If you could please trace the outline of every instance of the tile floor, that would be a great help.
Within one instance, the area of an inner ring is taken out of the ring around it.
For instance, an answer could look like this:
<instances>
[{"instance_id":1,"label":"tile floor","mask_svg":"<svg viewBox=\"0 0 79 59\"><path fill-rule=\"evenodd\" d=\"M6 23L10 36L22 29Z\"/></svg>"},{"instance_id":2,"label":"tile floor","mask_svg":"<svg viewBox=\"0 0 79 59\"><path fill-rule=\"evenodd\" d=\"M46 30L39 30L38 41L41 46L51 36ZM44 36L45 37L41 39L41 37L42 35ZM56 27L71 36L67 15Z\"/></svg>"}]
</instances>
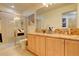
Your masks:
<instances>
[{"instance_id":1,"label":"tile floor","mask_svg":"<svg viewBox=\"0 0 79 59\"><path fill-rule=\"evenodd\" d=\"M8 44L4 45L0 45L0 56L34 56L34 55L25 49L23 49L17 44L16 46L12 44Z\"/></svg>"}]
</instances>

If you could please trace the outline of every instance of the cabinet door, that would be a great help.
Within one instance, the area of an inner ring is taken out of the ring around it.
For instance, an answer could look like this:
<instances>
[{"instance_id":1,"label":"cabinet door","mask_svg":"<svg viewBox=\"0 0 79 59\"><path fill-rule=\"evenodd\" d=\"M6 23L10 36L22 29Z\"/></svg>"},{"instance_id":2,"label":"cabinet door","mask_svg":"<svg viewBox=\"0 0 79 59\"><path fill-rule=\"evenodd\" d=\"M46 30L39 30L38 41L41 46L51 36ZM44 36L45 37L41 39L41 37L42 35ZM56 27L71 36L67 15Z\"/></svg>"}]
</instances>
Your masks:
<instances>
[{"instance_id":1,"label":"cabinet door","mask_svg":"<svg viewBox=\"0 0 79 59\"><path fill-rule=\"evenodd\" d=\"M35 50L36 51L35 54L40 55L40 39L37 35L36 37L36 41Z\"/></svg>"},{"instance_id":2,"label":"cabinet door","mask_svg":"<svg viewBox=\"0 0 79 59\"><path fill-rule=\"evenodd\" d=\"M79 56L79 41L71 40L65 40L65 55L68 56Z\"/></svg>"},{"instance_id":3,"label":"cabinet door","mask_svg":"<svg viewBox=\"0 0 79 59\"><path fill-rule=\"evenodd\" d=\"M45 56L45 37L41 36L36 36L36 54L40 56Z\"/></svg>"},{"instance_id":4,"label":"cabinet door","mask_svg":"<svg viewBox=\"0 0 79 59\"><path fill-rule=\"evenodd\" d=\"M35 37L32 35L28 35L28 49L33 52L35 52Z\"/></svg>"},{"instance_id":5,"label":"cabinet door","mask_svg":"<svg viewBox=\"0 0 79 59\"><path fill-rule=\"evenodd\" d=\"M38 38L40 39L40 56L45 56L45 47L46 49L45 44L45 37L40 36L42 37Z\"/></svg>"},{"instance_id":6,"label":"cabinet door","mask_svg":"<svg viewBox=\"0 0 79 59\"><path fill-rule=\"evenodd\" d=\"M50 38L46 38L46 55L49 56L64 56L64 40L62 39Z\"/></svg>"}]
</instances>

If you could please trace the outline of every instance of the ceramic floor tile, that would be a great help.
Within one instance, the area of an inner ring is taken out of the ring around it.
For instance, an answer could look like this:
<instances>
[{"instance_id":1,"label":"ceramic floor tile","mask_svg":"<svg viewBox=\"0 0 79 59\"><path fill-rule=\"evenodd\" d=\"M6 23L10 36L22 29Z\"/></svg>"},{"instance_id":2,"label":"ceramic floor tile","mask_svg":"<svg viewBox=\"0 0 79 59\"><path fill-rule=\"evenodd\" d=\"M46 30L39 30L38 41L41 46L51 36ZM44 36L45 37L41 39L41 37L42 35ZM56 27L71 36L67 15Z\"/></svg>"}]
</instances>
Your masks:
<instances>
[{"instance_id":1,"label":"ceramic floor tile","mask_svg":"<svg viewBox=\"0 0 79 59\"><path fill-rule=\"evenodd\" d=\"M14 46L7 46L6 48L6 45L3 45L3 48L1 45L0 50L0 56L34 56L34 55L25 49L23 49L19 46L18 45L16 46L12 45Z\"/></svg>"}]
</instances>

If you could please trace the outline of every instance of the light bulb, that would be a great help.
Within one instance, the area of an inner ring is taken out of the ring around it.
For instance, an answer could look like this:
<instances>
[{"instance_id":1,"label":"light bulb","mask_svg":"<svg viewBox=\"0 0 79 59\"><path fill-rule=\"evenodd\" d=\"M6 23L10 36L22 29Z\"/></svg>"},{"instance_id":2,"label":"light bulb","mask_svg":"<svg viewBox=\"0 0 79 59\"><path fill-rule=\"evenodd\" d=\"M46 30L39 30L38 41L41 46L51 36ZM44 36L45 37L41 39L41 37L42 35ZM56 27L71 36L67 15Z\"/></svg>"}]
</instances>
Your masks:
<instances>
[{"instance_id":1,"label":"light bulb","mask_svg":"<svg viewBox=\"0 0 79 59\"><path fill-rule=\"evenodd\" d=\"M13 8L16 7L12 5L11 7Z\"/></svg>"},{"instance_id":2,"label":"light bulb","mask_svg":"<svg viewBox=\"0 0 79 59\"><path fill-rule=\"evenodd\" d=\"M14 17L14 20L20 20L20 17Z\"/></svg>"},{"instance_id":3,"label":"light bulb","mask_svg":"<svg viewBox=\"0 0 79 59\"><path fill-rule=\"evenodd\" d=\"M44 7L46 4L47 3L43 3Z\"/></svg>"},{"instance_id":4,"label":"light bulb","mask_svg":"<svg viewBox=\"0 0 79 59\"><path fill-rule=\"evenodd\" d=\"M46 7L48 7L48 4L44 3L42 4Z\"/></svg>"},{"instance_id":5,"label":"light bulb","mask_svg":"<svg viewBox=\"0 0 79 59\"><path fill-rule=\"evenodd\" d=\"M45 6L48 7L48 5Z\"/></svg>"}]
</instances>

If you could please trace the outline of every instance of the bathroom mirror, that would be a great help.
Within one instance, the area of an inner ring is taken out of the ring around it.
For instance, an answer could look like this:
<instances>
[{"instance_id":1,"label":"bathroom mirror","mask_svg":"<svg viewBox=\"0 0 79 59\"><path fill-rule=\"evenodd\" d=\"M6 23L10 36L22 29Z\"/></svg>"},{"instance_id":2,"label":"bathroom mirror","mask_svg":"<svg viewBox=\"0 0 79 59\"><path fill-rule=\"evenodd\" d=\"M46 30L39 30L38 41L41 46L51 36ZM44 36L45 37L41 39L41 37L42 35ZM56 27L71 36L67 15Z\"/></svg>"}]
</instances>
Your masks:
<instances>
[{"instance_id":1,"label":"bathroom mirror","mask_svg":"<svg viewBox=\"0 0 79 59\"><path fill-rule=\"evenodd\" d=\"M77 22L76 24L77 16L77 11L71 11L61 14L63 15L62 20L62 27L71 28L76 28L76 26Z\"/></svg>"},{"instance_id":2,"label":"bathroom mirror","mask_svg":"<svg viewBox=\"0 0 79 59\"><path fill-rule=\"evenodd\" d=\"M71 28L76 28L77 26L77 4L72 4L74 3L70 4L72 3L66 4L64 4L60 3L62 4L59 3L57 4L52 5L54 4L50 5L52 6L44 7L40 8L37 12L37 30L44 29L48 30L50 28L48 27L53 27L53 31L56 29Z\"/></svg>"}]
</instances>

